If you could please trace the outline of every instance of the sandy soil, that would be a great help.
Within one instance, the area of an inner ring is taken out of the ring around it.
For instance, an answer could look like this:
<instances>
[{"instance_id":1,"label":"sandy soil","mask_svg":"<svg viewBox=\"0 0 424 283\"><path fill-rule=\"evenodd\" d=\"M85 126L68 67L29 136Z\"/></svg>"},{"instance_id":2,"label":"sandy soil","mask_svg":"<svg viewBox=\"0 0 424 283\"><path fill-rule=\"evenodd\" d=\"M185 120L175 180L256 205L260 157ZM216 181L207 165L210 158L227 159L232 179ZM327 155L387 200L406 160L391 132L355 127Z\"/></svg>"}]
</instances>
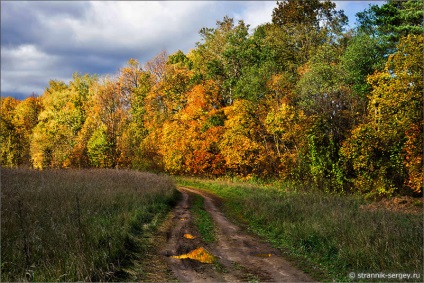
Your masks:
<instances>
[{"instance_id":1,"label":"sandy soil","mask_svg":"<svg viewBox=\"0 0 424 283\"><path fill-rule=\"evenodd\" d=\"M158 239L156 245L159 250L160 257L167 265L167 269L173 274L160 279L176 279L183 282L245 282L249 281L272 282L308 282L315 281L303 272L293 266L281 256L280 252L253 236L246 233L227 219L219 209L218 202L216 198L203 192L187 188L181 187L182 198L160 230L167 236ZM189 209L193 198L193 194L201 195L205 200L205 207L215 223L217 240L211 244L203 243L200 236L193 223L193 219ZM191 252L199 247L203 247L218 259L212 264L204 263L191 259L180 259L171 257ZM186 239L183 234L193 234L194 239Z\"/></svg>"}]
</instances>

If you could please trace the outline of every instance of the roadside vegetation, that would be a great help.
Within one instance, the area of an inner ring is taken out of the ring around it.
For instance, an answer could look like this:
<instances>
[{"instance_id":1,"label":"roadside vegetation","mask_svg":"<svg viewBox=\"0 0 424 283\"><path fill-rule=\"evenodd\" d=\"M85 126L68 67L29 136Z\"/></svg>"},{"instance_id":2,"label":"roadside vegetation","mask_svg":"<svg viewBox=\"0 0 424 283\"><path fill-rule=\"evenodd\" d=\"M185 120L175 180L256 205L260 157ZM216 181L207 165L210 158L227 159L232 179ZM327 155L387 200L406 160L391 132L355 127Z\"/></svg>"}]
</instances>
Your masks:
<instances>
[{"instance_id":1,"label":"roadside vegetation","mask_svg":"<svg viewBox=\"0 0 424 283\"><path fill-rule=\"evenodd\" d=\"M148 242L145 238L167 213L177 197L174 182L169 177L148 173L108 169L90 170L51 170L39 171L24 169L1 169L1 281L34 281L38 282L65 281L110 281L125 277L123 269L137 253L142 253L148 246Z\"/></svg>"},{"instance_id":2,"label":"roadside vegetation","mask_svg":"<svg viewBox=\"0 0 424 283\"><path fill-rule=\"evenodd\" d=\"M423 218L422 213L414 213L390 211L384 208L371 210L366 208L369 202L362 197L331 194L315 191L305 192L305 189L296 192L287 188L267 187L259 185L221 181L214 181L189 178L177 178L180 185L202 189L222 197L226 213L235 221L246 226L249 230L266 239L289 256L308 262L321 271L307 270L321 280L356 281L348 277L350 272L389 272L422 273L423 263Z\"/></svg>"},{"instance_id":3,"label":"roadside vegetation","mask_svg":"<svg viewBox=\"0 0 424 283\"><path fill-rule=\"evenodd\" d=\"M194 222L198 230L202 237L202 240L206 243L211 243L215 241L215 227L212 219L209 213L205 209L204 198L198 195L193 196L194 200L192 206L192 211L194 219Z\"/></svg>"}]
</instances>

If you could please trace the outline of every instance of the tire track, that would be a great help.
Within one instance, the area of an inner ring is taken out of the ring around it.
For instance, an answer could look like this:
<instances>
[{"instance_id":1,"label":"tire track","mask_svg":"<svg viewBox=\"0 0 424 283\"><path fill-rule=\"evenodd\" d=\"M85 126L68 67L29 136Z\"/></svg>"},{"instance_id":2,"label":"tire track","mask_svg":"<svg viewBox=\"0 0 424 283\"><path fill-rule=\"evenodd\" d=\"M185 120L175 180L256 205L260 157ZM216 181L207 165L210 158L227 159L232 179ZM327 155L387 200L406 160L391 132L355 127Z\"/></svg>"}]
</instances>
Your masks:
<instances>
[{"instance_id":1,"label":"tire track","mask_svg":"<svg viewBox=\"0 0 424 283\"><path fill-rule=\"evenodd\" d=\"M314 282L308 275L291 265L287 260L283 259L280 252L276 249L254 237L243 232L241 228L229 221L217 207L212 197L204 192L184 187L179 187L182 198L173 211L172 222L169 228L166 245L162 251L166 258L167 263L177 279L184 282L244 282L248 281L285 282ZM212 216L216 229L216 241L208 245L204 244L193 223L193 219L190 211L191 201L194 193L204 198L206 211ZM218 259L215 264L206 264L190 259L180 259L171 257L187 253L200 247L204 247ZM186 233L194 235L194 239L183 238Z\"/></svg>"}]
</instances>

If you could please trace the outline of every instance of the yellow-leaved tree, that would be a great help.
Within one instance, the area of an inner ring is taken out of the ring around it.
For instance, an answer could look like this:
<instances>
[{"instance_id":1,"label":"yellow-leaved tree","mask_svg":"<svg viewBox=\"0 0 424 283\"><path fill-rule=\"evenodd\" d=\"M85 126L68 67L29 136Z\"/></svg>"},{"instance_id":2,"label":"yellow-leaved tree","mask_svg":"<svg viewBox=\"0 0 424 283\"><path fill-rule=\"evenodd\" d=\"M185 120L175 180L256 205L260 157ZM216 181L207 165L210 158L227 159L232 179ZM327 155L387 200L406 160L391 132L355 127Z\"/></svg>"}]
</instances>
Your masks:
<instances>
[{"instance_id":1,"label":"yellow-leaved tree","mask_svg":"<svg viewBox=\"0 0 424 283\"><path fill-rule=\"evenodd\" d=\"M264 168L266 168L266 148L261 135L262 131L257 113L258 109L254 103L248 100L241 100L236 100L232 106L228 106L223 110L227 118L224 126L225 131L223 135L222 140L219 145L220 150L226 162L226 166L236 174L247 177L262 174L266 174Z\"/></svg>"},{"instance_id":2,"label":"yellow-leaved tree","mask_svg":"<svg viewBox=\"0 0 424 283\"><path fill-rule=\"evenodd\" d=\"M423 52L423 35L409 35L401 39L394 54L390 55L383 71L368 76L368 82L372 87L372 91L369 97L370 102L369 107L368 122L360 125L352 131L352 135L344 144L342 152L351 175L353 183L358 190L374 194L389 194L409 188L411 192L422 193L423 129Z\"/></svg>"}]
</instances>

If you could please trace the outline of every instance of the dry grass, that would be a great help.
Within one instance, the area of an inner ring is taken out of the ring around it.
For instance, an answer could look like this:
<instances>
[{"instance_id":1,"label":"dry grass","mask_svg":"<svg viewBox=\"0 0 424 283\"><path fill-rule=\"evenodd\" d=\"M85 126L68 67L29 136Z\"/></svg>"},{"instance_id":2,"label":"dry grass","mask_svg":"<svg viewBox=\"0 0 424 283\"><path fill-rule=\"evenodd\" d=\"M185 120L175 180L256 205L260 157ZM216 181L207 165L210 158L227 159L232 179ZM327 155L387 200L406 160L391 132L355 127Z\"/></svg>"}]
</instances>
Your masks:
<instances>
[{"instance_id":1,"label":"dry grass","mask_svg":"<svg viewBox=\"0 0 424 283\"><path fill-rule=\"evenodd\" d=\"M130 261L133 254L142 251L146 246L141 239L169 209L176 197L175 185L169 177L159 176L154 174L119 170L53 170L37 171L25 169L3 169L1 173L1 281L104 281L116 279L122 268Z\"/></svg>"}]
</instances>

